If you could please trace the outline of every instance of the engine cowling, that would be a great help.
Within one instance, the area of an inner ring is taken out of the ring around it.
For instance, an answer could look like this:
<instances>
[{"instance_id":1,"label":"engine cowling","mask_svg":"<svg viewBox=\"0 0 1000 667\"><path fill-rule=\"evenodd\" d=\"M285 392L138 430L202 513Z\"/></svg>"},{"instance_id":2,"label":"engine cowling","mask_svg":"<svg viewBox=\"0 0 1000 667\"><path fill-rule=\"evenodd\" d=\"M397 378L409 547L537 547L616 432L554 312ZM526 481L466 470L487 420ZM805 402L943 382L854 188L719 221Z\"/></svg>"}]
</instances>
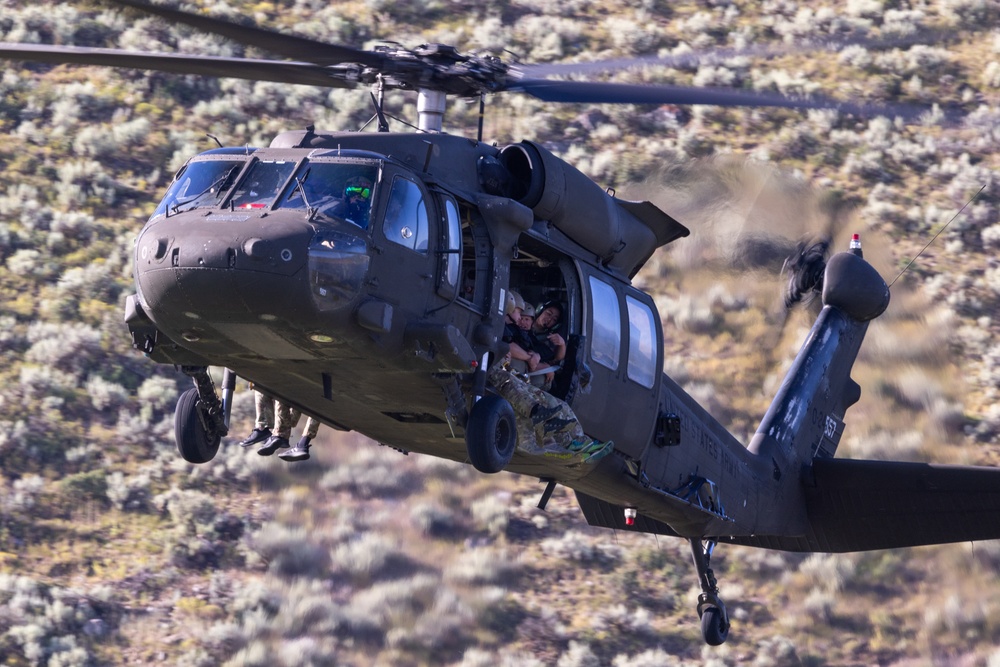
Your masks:
<instances>
[{"instance_id":1,"label":"engine cowling","mask_svg":"<svg viewBox=\"0 0 1000 667\"><path fill-rule=\"evenodd\" d=\"M506 146L500 151L499 160L511 176L510 197L531 208L537 219L547 220L570 238L597 256L602 263L629 276L634 275L656 248L675 239L689 234L688 230L649 202L631 202L614 198L588 177L537 143L526 141Z\"/></svg>"}]
</instances>

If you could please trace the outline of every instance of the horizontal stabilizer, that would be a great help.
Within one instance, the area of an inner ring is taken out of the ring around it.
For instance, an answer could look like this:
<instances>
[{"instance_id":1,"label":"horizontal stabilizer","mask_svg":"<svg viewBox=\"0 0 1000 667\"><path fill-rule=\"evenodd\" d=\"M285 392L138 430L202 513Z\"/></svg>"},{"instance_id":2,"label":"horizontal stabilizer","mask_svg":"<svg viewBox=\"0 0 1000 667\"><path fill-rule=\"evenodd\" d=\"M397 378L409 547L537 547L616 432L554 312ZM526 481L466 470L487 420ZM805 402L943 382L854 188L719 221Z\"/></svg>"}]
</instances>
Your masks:
<instances>
[{"instance_id":1,"label":"horizontal stabilizer","mask_svg":"<svg viewBox=\"0 0 1000 667\"><path fill-rule=\"evenodd\" d=\"M650 533L671 536L679 535L667 524L640 514L636 517L632 526L626 525L623 507L615 506L608 502L580 492L576 490L575 494L579 505L589 525L621 530Z\"/></svg>"},{"instance_id":2,"label":"horizontal stabilizer","mask_svg":"<svg viewBox=\"0 0 1000 667\"><path fill-rule=\"evenodd\" d=\"M847 552L994 539L1000 539L1000 468L950 466L915 463L842 459L815 459L804 481L808 517L810 528L808 534L797 537L767 536L737 537L719 537L719 541L791 551Z\"/></svg>"}]
</instances>

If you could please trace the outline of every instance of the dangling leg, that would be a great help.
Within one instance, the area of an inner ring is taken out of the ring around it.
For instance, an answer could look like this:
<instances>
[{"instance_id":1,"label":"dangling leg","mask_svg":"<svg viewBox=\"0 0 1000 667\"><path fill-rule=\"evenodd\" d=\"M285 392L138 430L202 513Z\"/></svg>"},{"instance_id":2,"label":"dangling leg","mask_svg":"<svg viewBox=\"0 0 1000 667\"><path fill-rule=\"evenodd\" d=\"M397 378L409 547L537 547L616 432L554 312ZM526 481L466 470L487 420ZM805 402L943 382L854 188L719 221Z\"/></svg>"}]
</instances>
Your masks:
<instances>
[{"instance_id":1,"label":"dangling leg","mask_svg":"<svg viewBox=\"0 0 1000 667\"><path fill-rule=\"evenodd\" d=\"M318 432L319 422L308 416L303 434L294 448L279 454L279 458L289 462L310 459L309 450L311 441L315 438Z\"/></svg>"},{"instance_id":2,"label":"dangling leg","mask_svg":"<svg viewBox=\"0 0 1000 667\"><path fill-rule=\"evenodd\" d=\"M274 422L274 401L264 396L261 392L254 390L255 410L256 418L253 430L248 437L239 443L243 447L248 447L252 445L268 439L271 435L271 428Z\"/></svg>"},{"instance_id":3,"label":"dangling leg","mask_svg":"<svg viewBox=\"0 0 1000 667\"><path fill-rule=\"evenodd\" d=\"M275 429L274 433L262 446L257 453L262 456L269 456L275 453L279 449L284 449L289 447L289 438L292 426L292 417L290 408L279 401L275 401Z\"/></svg>"}]
</instances>

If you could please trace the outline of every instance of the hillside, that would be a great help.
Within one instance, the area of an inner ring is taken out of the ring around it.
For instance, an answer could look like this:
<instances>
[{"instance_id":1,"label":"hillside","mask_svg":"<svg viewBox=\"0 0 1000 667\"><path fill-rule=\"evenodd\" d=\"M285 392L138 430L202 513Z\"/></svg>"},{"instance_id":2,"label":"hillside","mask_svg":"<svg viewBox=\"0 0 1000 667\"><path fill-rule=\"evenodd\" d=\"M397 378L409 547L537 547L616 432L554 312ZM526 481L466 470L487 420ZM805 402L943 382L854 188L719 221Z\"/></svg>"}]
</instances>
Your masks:
<instances>
[{"instance_id":1,"label":"hillside","mask_svg":"<svg viewBox=\"0 0 1000 667\"><path fill-rule=\"evenodd\" d=\"M182 461L173 448L173 408L188 380L133 351L122 321L134 238L183 160L215 145L265 145L282 129L357 129L372 116L367 92L8 62L0 79L0 624L0 665L403 665L613 667L665 665L1000 665L1000 542L830 556L720 547L714 562L736 626L724 648L703 647L694 609L699 587L685 542L588 528L571 494L559 488L544 513L534 507L543 488L535 479L481 475L468 466L392 451L360 436L322 429L311 462L289 465L234 446L252 424L252 397L241 382L233 415L234 433L212 463L196 467ZM687 83L826 95L849 100L941 104L915 123L782 110L548 104L508 93L489 100L484 131L489 142L539 141L621 196L651 199L691 229L693 235L656 254L634 281L655 296L666 333L665 370L741 439L748 442L811 323L807 309L782 313L780 261L750 262L747 249L762 241L792 245L810 232L833 227L842 248L853 231L862 234L867 258L890 280L954 216L945 231L895 283L890 310L871 327L854 374L864 393L849 413L840 456L1000 466L1000 269L995 258L1000 241L1000 4L995 0L800 2L521 0L378 0L263 2L192 3L214 14L338 43L368 47L383 41L452 43L461 51L488 50L534 63L664 55L759 44L788 47L772 59L734 56L614 73L613 80ZM0 40L241 56L256 55L229 42L87 4L0 0ZM884 40L935 31L934 41L890 48L859 44L832 53L809 44L850 32ZM449 131L474 137L478 105L452 102L444 124ZM415 100L396 92L386 99L392 114L412 119Z\"/></svg>"}]
</instances>

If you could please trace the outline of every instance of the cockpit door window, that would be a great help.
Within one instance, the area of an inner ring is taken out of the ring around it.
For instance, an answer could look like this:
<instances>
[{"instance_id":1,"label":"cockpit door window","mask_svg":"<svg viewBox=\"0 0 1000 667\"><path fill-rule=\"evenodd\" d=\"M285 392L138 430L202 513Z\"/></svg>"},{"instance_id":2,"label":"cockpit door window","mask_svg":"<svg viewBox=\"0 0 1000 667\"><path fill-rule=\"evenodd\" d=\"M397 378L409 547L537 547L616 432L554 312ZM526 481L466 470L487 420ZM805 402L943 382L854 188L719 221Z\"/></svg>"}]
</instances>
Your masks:
<instances>
[{"instance_id":1,"label":"cockpit door window","mask_svg":"<svg viewBox=\"0 0 1000 667\"><path fill-rule=\"evenodd\" d=\"M413 250L423 253L428 252L428 219L427 204L420 186L406 178L398 176L394 179L388 198L384 218L383 234L387 240Z\"/></svg>"}]
</instances>

